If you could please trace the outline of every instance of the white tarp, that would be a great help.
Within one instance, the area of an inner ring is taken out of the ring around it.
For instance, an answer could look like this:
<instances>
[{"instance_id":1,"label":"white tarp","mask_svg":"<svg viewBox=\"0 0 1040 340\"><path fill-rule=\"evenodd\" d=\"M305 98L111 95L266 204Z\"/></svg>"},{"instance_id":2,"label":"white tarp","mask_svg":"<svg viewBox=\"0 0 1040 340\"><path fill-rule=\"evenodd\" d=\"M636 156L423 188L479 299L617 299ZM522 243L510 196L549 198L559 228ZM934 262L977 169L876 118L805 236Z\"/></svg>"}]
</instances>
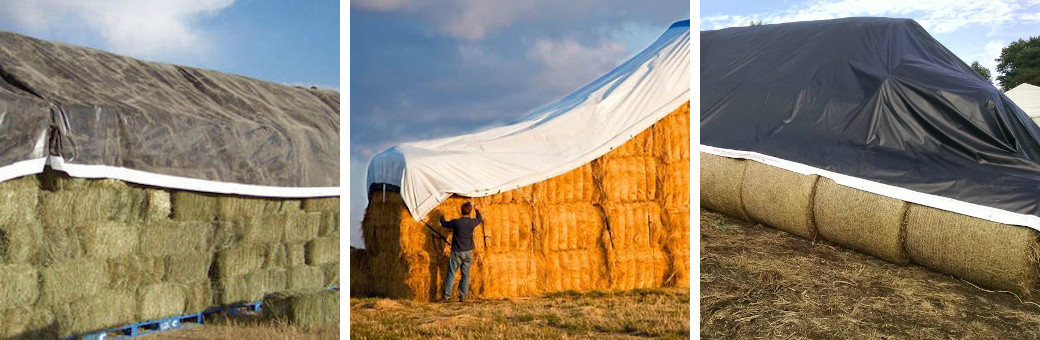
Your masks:
<instances>
[{"instance_id":1,"label":"white tarp","mask_svg":"<svg viewBox=\"0 0 1040 340\"><path fill-rule=\"evenodd\" d=\"M690 96L689 20L676 22L649 47L605 75L556 102L539 108L504 126L466 135L400 144L375 155L368 169L367 188L378 182L398 186L405 203L413 218L418 221L452 194L473 197L487 196L542 181L569 171L593 160L622 144L649 127L687 101Z\"/></svg>"},{"instance_id":2,"label":"white tarp","mask_svg":"<svg viewBox=\"0 0 1040 340\"><path fill-rule=\"evenodd\" d=\"M1040 87L1024 83L1006 92L1005 95L1017 105L1036 123L1040 126Z\"/></svg>"}]
</instances>

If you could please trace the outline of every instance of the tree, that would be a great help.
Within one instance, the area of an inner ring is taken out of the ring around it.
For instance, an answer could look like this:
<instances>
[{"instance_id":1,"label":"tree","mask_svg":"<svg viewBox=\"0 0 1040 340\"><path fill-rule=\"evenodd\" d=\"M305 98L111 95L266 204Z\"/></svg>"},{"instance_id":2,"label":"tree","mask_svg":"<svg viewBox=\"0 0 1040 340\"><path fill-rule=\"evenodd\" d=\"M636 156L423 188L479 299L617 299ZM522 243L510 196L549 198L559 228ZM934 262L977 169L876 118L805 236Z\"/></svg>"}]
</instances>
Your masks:
<instances>
[{"instance_id":1,"label":"tree","mask_svg":"<svg viewBox=\"0 0 1040 340\"><path fill-rule=\"evenodd\" d=\"M992 80L990 70L981 65L978 61L975 61L970 65L972 69L981 76L986 79L987 82L992 82Z\"/></svg>"},{"instance_id":2,"label":"tree","mask_svg":"<svg viewBox=\"0 0 1040 340\"><path fill-rule=\"evenodd\" d=\"M1020 39L1001 50L1000 58L996 59L997 63L996 70L1001 74L996 78L1003 91L1007 91L1022 83L1028 83L1034 85L1040 86L1040 36L1036 37L1031 37L1027 40Z\"/></svg>"},{"instance_id":3,"label":"tree","mask_svg":"<svg viewBox=\"0 0 1040 340\"><path fill-rule=\"evenodd\" d=\"M762 26L764 24L761 20L757 22L753 20L751 20L749 26L753 26L751 27L758 26Z\"/></svg>"}]
</instances>

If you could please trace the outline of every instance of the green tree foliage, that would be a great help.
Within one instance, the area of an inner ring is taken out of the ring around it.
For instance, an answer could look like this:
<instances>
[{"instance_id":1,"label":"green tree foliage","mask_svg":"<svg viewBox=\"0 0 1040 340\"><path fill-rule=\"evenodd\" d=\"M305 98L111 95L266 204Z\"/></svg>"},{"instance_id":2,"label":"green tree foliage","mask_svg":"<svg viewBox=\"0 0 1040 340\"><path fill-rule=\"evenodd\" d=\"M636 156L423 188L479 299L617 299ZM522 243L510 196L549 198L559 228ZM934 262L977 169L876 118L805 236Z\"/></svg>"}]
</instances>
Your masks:
<instances>
[{"instance_id":1,"label":"green tree foliage","mask_svg":"<svg viewBox=\"0 0 1040 340\"><path fill-rule=\"evenodd\" d=\"M755 22L757 21L751 20L749 26L762 26L764 24L762 20Z\"/></svg>"},{"instance_id":2,"label":"green tree foliage","mask_svg":"<svg viewBox=\"0 0 1040 340\"><path fill-rule=\"evenodd\" d=\"M975 61L970 65L972 69L981 76L987 80L987 82L992 82L991 74L990 70L981 65L978 61Z\"/></svg>"},{"instance_id":3,"label":"green tree foliage","mask_svg":"<svg viewBox=\"0 0 1040 340\"><path fill-rule=\"evenodd\" d=\"M1031 37L1027 40L1020 39L1012 43L1003 49L1000 56L996 61L998 62L996 69L1001 75L996 78L1002 90L1007 91L1022 83L1028 83L1034 85L1040 86L1040 36L1036 37Z\"/></svg>"}]
</instances>

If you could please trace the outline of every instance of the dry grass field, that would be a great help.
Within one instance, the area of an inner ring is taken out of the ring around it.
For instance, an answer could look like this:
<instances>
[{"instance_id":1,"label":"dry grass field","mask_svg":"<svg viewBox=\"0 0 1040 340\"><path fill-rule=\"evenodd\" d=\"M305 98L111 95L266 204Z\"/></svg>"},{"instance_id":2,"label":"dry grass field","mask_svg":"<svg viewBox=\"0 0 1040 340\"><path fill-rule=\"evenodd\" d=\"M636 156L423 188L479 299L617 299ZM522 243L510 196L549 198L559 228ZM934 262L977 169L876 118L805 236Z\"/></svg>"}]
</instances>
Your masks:
<instances>
[{"instance_id":1,"label":"dry grass field","mask_svg":"<svg viewBox=\"0 0 1040 340\"><path fill-rule=\"evenodd\" d=\"M441 338L464 339L544 339L577 338L612 339L643 338L687 339L690 333L689 291L685 289L654 289L623 292L563 292L540 297L458 303L432 303L374 298L351 298L351 338L356 339Z\"/></svg>"},{"instance_id":2,"label":"dry grass field","mask_svg":"<svg viewBox=\"0 0 1040 340\"><path fill-rule=\"evenodd\" d=\"M1009 293L983 290L965 281L918 266L893 264L824 242L813 242L761 225L755 225L702 209L700 213L700 313L700 330L702 338L872 338L983 339L1040 338L1040 305L1023 301Z\"/></svg>"},{"instance_id":3,"label":"dry grass field","mask_svg":"<svg viewBox=\"0 0 1040 340\"><path fill-rule=\"evenodd\" d=\"M152 340L227 339L257 339L261 340L272 339L335 339L339 337L339 325L321 326L299 326L280 321L263 320L256 315L241 314L232 318L217 318L213 320L207 320L208 324L188 327L165 332L156 333L140 338Z\"/></svg>"}]
</instances>

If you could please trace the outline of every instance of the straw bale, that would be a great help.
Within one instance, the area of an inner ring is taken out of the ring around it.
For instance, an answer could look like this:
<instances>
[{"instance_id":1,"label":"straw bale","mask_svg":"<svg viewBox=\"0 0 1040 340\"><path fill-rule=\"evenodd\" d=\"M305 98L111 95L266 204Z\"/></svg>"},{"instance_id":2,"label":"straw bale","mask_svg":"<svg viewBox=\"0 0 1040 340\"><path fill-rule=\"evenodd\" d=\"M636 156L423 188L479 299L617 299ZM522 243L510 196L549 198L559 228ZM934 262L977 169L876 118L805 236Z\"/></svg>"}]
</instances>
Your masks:
<instances>
[{"instance_id":1,"label":"straw bale","mask_svg":"<svg viewBox=\"0 0 1040 340\"><path fill-rule=\"evenodd\" d=\"M115 258L108 259L106 263L107 271L111 280L108 287L118 290L133 290L141 286L153 284L163 281L165 269L165 263L161 257L129 255Z\"/></svg>"},{"instance_id":2,"label":"straw bale","mask_svg":"<svg viewBox=\"0 0 1040 340\"><path fill-rule=\"evenodd\" d=\"M63 304L95 295L108 286L110 282L104 261L84 259L57 264L44 268L40 271L40 293L38 305L45 306Z\"/></svg>"},{"instance_id":3,"label":"straw bale","mask_svg":"<svg viewBox=\"0 0 1040 340\"><path fill-rule=\"evenodd\" d=\"M180 315L185 310L186 296L182 286L171 283L161 283L140 287L137 291L137 315L140 320L153 320L171 316ZM125 306L111 306L114 308L125 308Z\"/></svg>"},{"instance_id":4,"label":"straw bale","mask_svg":"<svg viewBox=\"0 0 1040 340\"><path fill-rule=\"evenodd\" d=\"M135 306L135 294L127 291L107 291L102 294L74 302L68 305L56 306L55 311L55 320L57 324L57 333L62 337L102 330L107 328L119 326L132 322L135 318L134 308L128 306Z\"/></svg>"},{"instance_id":5,"label":"straw bale","mask_svg":"<svg viewBox=\"0 0 1040 340\"><path fill-rule=\"evenodd\" d=\"M284 237L281 239L286 242L307 241L316 238L322 228L324 213L320 212L300 212L287 214L288 222L284 230Z\"/></svg>"},{"instance_id":6,"label":"straw bale","mask_svg":"<svg viewBox=\"0 0 1040 340\"><path fill-rule=\"evenodd\" d=\"M84 255L84 250L78 236L74 229L58 226L54 226L42 225L43 233L43 245L41 251L44 265L49 265L55 263L59 263L80 258Z\"/></svg>"},{"instance_id":7,"label":"straw bale","mask_svg":"<svg viewBox=\"0 0 1040 340\"><path fill-rule=\"evenodd\" d=\"M318 236L327 236L333 234L338 234L340 229L340 212L337 211L333 212L321 212L322 216L321 225Z\"/></svg>"},{"instance_id":8,"label":"straw bale","mask_svg":"<svg viewBox=\"0 0 1040 340\"><path fill-rule=\"evenodd\" d=\"M660 203L663 208L688 208L690 205L690 162L679 162L677 163L660 165L658 172L661 178L657 195Z\"/></svg>"},{"instance_id":9,"label":"straw bale","mask_svg":"<svg viewBox=\"0 0 1040 340\"><path fill-rule=\"evenodd\" d=\"M327 289L311 290L288 292L273 294L264 297L263 303L264 307L262 312L264 319L285 320L292 324L307 325L335 325L339 323L339 292Z\"/></svg>"},{"instance_id":10,"label":"straw bale","mask_svg":"<svg viewBox=\"0 0 1040 340\"><path fill-rule=\"evenodd\" d=\"M664 233L660 208L654 201L647 202L619 203L606 204L604 208L609 224L608 236L612 248L618 250L634 250L659 247Z\"/></svg>"},{"instance_id":11,"label":"straw bale","mask_svg":"<svg viewBox=\"0 0 1040 340\"><path fill-rule=\"evenodd\" d=\"M226 221L254 217L258 217L270 211L275 211L280 207L275 199L230 195L219 195L217 198L217 219Z\"/></svg>"},{"instance_id":12,"label":"straw bale","mask_svg":"<svg viewBox=\"0 0 1040 340\"><path fill-rule=\"evenodd\" d=\"M756 162L748 162L744 180L741 191L741 198L748 216L756 221L810 240L815 240L817 232L813 222L812 213L813 199L818 175L803 175L790 171Z\"/></svg>"},{"instance_id":13,"label":"straw bale","mask_svg":"<svg viewBox=\"0 0 1040 340\"><path fill-rule=\"evenodd\" d=\"M289 217L283 213L278 215L260 215L225 219L221 222L229 222L235 235L235 240L244 242L263 243L279 242L289 223Z\"/></svg>"},{"instance_id":14,"label":"straw bale","mask_svg":"<svg viewBox=\"0 0 1040 340\"><path fill-rule=\"evenodd\" d=\"M173 190L171 193L171 217L176 220L181 220L210 221L216 219L218 214L218 195L189 191Z\"/></svg>"},{"instance_id":15,"label":"straw bale","mask_svg":"<svg viewBox=\"0 0 1040 340\"><path fill-rule=\"evenodd\" d=\"M38 279L38 272L33 266L20 264L12 265L0 265L0 310L31 305L35 302L39 294Z\"/></svg>"},{"instance_id":16,"label":"straw bale","mask_svg":"<svg viewBox=\"0 0 1040 340\"><path fill-rule=\"evenodd\" d=\"M339 239L338 235L330 235L332 236L321 237L314 239L306 244L306 263L309 265L320 265L332 263L337 263L339 260Z\"/></svg>"},{"instance_id":17,"label":"straw bale","mask_svg":"<svg viewBox=\"0 0 1040 340\"><path fill-rule=\"evenodd\" d=\"M700 157L700 198L701 206L739 219L747 220L744 204L741 198L741 190L745 175L747 164L750 162L740 159L732 159L701 152Z\"/></svg>"},{"instance_id":18,"label":"straw bale","mask_svg":"<svg viewBox=\"0 0 1040 340\"><path fill-rule=\"evenodd\" d=\"M139 230L136 226L119 222L90 222L78 229L81 243L86 256L99 259L105 259L132 254L136 252L138 244Z\"/></svg>"},{"instance_id":19,"label":"straw bale","mask_svg":"<svg viewBox=\"0 0 1040 340\"><path fill-rule=\"evenodd\" d=\"M655 143L654 148L661 160L667 163L677 163L688 162L690 157L690 102L688 101L660 120L653 126L654 134L653 140Z\"/></svg>"},{"instance_id":20,"label":"straw bale","mask_svg":"<svg viewBox=\"0 0 1040 340\"><path fill-rule=\"evenodd\" d=\"M224 278L243 275L261 268L264 262L264 257L266 253L265 247L261 244L247 243L243 243L217 253L214 262L216 276L220 278Z\"/></svg>"},{"instance_id":21,"label":"straw bale","mask_svg":"<svg viewBox=\"0 0 1040 340\"><path fill-rule=\"evenodd\" d=\"M249 303L261 300L263 296L264 292L263 280L267 278L260 275L255 274L253 275L242 275L238 276L221 278L215 282L213 289L214 301L219 305L230 305L240 303Z\"/></svg>"},{"instance_id":22,"label":"straw bale","mask_svg":"<svg viewBox=\"0 0 1040 340\"><path fill-rule=\"evenodd\" d=\"M212 245L211 241L214 237L214 223L190 221L160 220L150 222L140 230L140 251L141 255L158 256L181 254L192 254L212 251Z\"/></svg>"},{"instance_id":23,"label":"straw bale","mask_svg":"<svg viewBox=\"0 0 1040 340\"><path fill-rule=\"evenodd\" d=\"M541 249L556 251L587 249L596 247L595 241L604 231L604 221L599 208L590 203L564 203L562 204L538 205L535 211L537 216L536 223L537 233L542 244Z\"/></svg>"},{"instance_id":24,"label":"straw bale","mask_svg":"<svg viewBox=\"0 0 1040 340\"><path fill-rule=\"evenodd\" d=\"M573 250L567 251L549 252L545 254L540 277L543 281L540 285L545 292L553 292L569 290L600 290L608 287L608 281L606 276L607 262L601 250Z\"/></svg>"},{"instance_id":25,"label":"straw bale","mask_svg":"<svg viewBox=\"0 0 1040 340\"><path fill-rule=\"evenodd\" d=\"M533 199L534 185L528 185L484 197L481 203L488 204L520 203L530 203Z\"/></svg>"},{"instance_id":26,"label":"straw bale","mask_svg":"<svg viewBox=\"0 0 1040 340\"><path fill-rule=\"evenodd\" d=\"M361 296L366 295L369 291L368 285L370 268L368 264L368 254L365 249L359 249L351 247L350 252L349 267L350 265L350 277L349 288L351 296Z\"/></svg>"},{"instance_id":27,"label":"straw bale","mask_svg":"<svg viewBox=\"0 0 1040 340\"><path fill-rule=\"evenodd\" d=\"M50 309L29 307L21 307L4 310L0 310L0 338L6 339L10 338L19 339L50 339L58 337L54 316Z\"/></svg>"},{"instance_id":28,"label":"straw bale","mask_svg":"<svg viewBox=\"0 0 1040 340\"><path fill-rule=\"evenodd\" d=\"M610 281L610 288L617 290L626 290L642 288L662 287L668 272L669 266L665 253L659 248L649 248L638 251L618 251L613 254L613 260L609 267Z\"/></svg>"},{"instance_id":29,"label":"straw bale","mask_svg":"<svg viewBox=\"0 0 1040 340\"><path fill-rule=\"evenodd\" d=\"M40 203L41 220L45 226L70 228L86 222L99 221L115 221L133 223L141 220L145 216L146 195L143 189L133 188L118 189L110 188L85 188L72 191L42 192Z\"/></svg>"},{"instance_id":30,"label":"straw bale","mask_svg":"<svg viewBox=\"0 0 1040 340\"><path fill-rule=\"evenodd\" d=\"M324 287L325 280L324 275L324 270L322 267L312 266L299 266L295 267L287 268L288 281L287 290L293 290L319 288Z\"/></svg>"},{"instance_id":31,"label":"straw bale","mask_svg":"<svg viewBox=\"0 0 1040 340\"><path fill-rule=\"evenodd\" d=\"M688 207L666 208L662 210L662 220L663 230L667 235L671 235L675 233L685 234L685 240L687 245L689 245L690 215L689 205Z\"/></svg>"},{"instance_id":32,"label":"straw bale","mask_svg":"<svg viewBox=\"0 0 1040 340\"><path fill-rule=\"evenodd\" d=\"M40 257L44 248L44 231L41 223L36 219L25 219L21 221L9 220L0 223L0 263L35 263Z\"/></svg>"},{"instance_id":33,"label":"straw bale","mask_svg":"<svg viewBox=\"0 0 1040 340\"><path fill-rule=\"evenodd\" d=\"M498 252L507 252L517 249L531 249L532 231L534 227L534 219L532 207L527 204L493 204L486 206L478 207L481 211L483 219L483 233L474 233L474 242L483 245L486 241L487 251Z\"/></svg>"},{"instance_id":34,"label":"straw bale","mask_svg":"<svg viewBox=\"0 0 1040 340\"><path fill-rule=\"evenodd\" d=\"M913 262L990 288L1015 292L1026 297L1035 296L1040 274L1037 267L1038 235L1035 230L1025 227L1006 225L938 209L911 204L908 211L906 229L906 249Z\"/></svg>"},{"instance_id":35,"label":"straw bale","mask_svg":"<svg viewBox=\"0 0 1040 340\"><path fill-rule=\"evenodd\" d=\"M658 159L650 156L633 156L629 157L596 160L602 173L602 188L603 194L608 201L627 202L652 200L656 198L657 181L658 177L657 167Z\"/></svg>"},{"instance_id":36,"label":"straw bale","mask_svg":"<svg viewBox=\"0 0 1040 340\"><path fill-rule=\"evenodd\" d=\"M185 308L183 313L188 314L202 312L214 305L213 300L213 292L211 282L207 280L202 280L197 282L189 283L184 285L185 303Z\"/></svg>"},{"instance_id":37,"label":"straw bale","mask_svg":"<svg viewBox=\"0 0 1040 340\"><path fill-rule=\"evenodd\" d=\"M213 230L213 234L211 242L211 252L219 252L230 248L242 242L242 238L232 222L224 221L214 221L209 222Z\"/></svg>"},{"instance_id":38,"label":"straw bale","mask_svg":"<svg viewBox=\"0 0 1040 340\"><path fill-rule=\"evenodd\" d=\"M570 202L589 202L598 201L600 192L597 188L595 179L593 173L591 163L587 163L558 176L533 184L533 200L541 204L546 204Z\"/></svg>"},{"instance_id":39,"label":"straw bale","mask_svg":"<svg viewBox=\"0 0 1040 340\"><path fill-rule=\"evenodd\" d=\"M25 176L0 182L0 224L20 223L31 219L35 219L34 215L37 211L40 193L39 183L35 176Z\"/></svg>"},{"instance_id":40,"label":"straw bale","mask_svg":"<svg viewBox=\"0 0 1040 340\"><path fill-rule=\"evenodd\" d=\"M339 287L339 281L340 263L333 263L331 264L327 264L322 266L325 281L324 284L325 287Z\"/></svg>"},{"instance_id":41,"label":"straw bale","mask_svg":"<svg viewBox=\"0 0 1040 340\"><path fill-rule=\"evenodd\" d=\"M689 274L690 268L690 257L689 248L684 249L673 249L668 252L668 264L667 271L665 275L666 278L664 284L667 286L687 288L690 286L690 278Z\"/></svg>"},{"instance_id":42,"label":"straw bale","mask_svg":"<svg viewBox=\"0 0 1040 340\"><path fill-rule=\"evenodd\" d=\"M38 174L37 177L40 187L50 191L74 190L86 188L88 183L87 179L70 177L67 173L55 170L47 165L42 173Z\"/></svg>"},{"instance_id":43,"label":"straw bale","mask_svg":"<svg viewBox=\"0 0 1040 340\"><path fill-rule=\"evenodd\" d=\"M486 273L488 279L484 281L482 296L486 298L499 298L534 295L542 293L537 281L539 273L536 259L533 253L528 251L516 251L516 252L488 254L482 264L482 268ZM475 281L471 276L471 282Z\"/></svg>"},{"instance_id":44,"label":"straw bale","mask_svg":"<svg viewBox=\"0 0 1040 340\"><path fill-rule=\"evenodd\" d=\"M171 210L172 205L170 192L164 190L154 189L145 189L147 198L146 205L146 217L150 220L170 218Z\"/></svg>"},{"instance_id":45,"label":"straw bale","mask_svg":"<svg viewBox=\"0 0 1040 340\"><path fill-rule=\"evenodd\" d=\"M601 159L612 159L629 157L634 156L653 156L654 140L653 129L648 128L634 135L630 135L628 140L621 145L611 150L602 156Z\"/></svg>"},{"instance_id":46,"label":"straw bale","mask_svg":"<svg viewBox=\"0 0 1040 340\"><path fill-rule=\"evenodd\" d=\"M285 243L287 259L285 266L288 267L297 266L306 264L306 253L305 248L306 242L297 242L293 243Z\"/></svg>"},{"instance_id":47,"label":"straw bale","mask_svg":"<svg viewBox=\"0 0 1040 340\"><path fill-rule=\"evenodd\" d=\"M909 259L903 247L903 235L902 228L908 203L900 200L871 193L840 185L828 178L820 178L816 193L814 208L815 223L820 236L825 239L845 247L861 251L893 263L902 264L909 264Z\"/></svg>"},{"instance_id":48,"label":"straw bale","mask_svg":"<svg viewBox=\"0 0 1040 340\"><path fill-rule=\"evenodd\" d=\"M276 213L278 214L294 212L299 212L302 208L302 200L300 199L279 198L272 201L272 204L276 207L273 211L269 211L269 213Z\"/></svg>"},{"instance_id":49,"label":"straw bale","mask_svg":"<svg viewBox=\"0 0 1040 340\"><path fill-rule=\"evenodd\" d=\"M273 268L269 268L247 274L245 276L254 276L254 279L260 282L260 285L263 289L264 294L286 290L289 285L289 272L284 268L277 267Z\"/></svg>"},{"instance_id":50,"label":"straw bale","mask_svg":"<svg viewBox=\"0 0 1040 340\"><path fill-rule=\"evenodd\" d=\"M288 256L285 244L281 243L264 244L265 251L263 268L280 267L287 267L288 260Z\"/></svg>"},{"instance_id":51,"label":"straw bale","mask_svg":"<svg viewBox=\"0 0 1040 340\"><path fill-rule=\"evenodd\" d=\"M302 209L309 212L322 211L340 211L339 205L340 203L338 195L334 197L312 198L302 199Z\"/></svg>"},{"instance_id":52,"label":"straw bale","mask_svg":"<svg viewBox=\"0 0 1040 340\"><path fill-rule=\"evenodd\" d=\"M205 253L169 255L164 258L164 273L163 280L168 282L185 283L206 280L213 260L213 253Z\"/></svg>"}]
</instances>

